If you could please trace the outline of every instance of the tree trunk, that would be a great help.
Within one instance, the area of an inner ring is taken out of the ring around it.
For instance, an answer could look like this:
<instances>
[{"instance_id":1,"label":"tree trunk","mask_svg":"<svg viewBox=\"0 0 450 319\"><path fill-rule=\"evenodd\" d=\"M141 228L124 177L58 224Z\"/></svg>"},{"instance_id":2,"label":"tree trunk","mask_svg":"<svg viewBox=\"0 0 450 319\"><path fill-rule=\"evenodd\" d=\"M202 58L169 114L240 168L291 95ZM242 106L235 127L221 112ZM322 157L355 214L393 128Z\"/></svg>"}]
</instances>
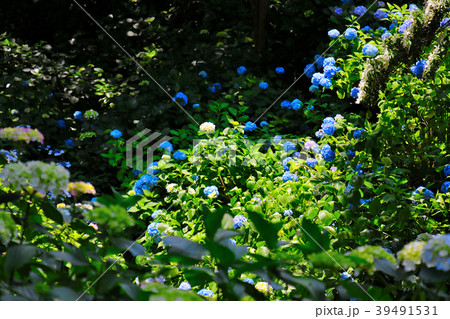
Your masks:
<instances>
[{"instance_id":1,"label":"tree trunk","mask_svg":"<svg viewBox=\"0 0 450 319\"><path fill-rule=\"evenodd\" d=\"M265 26L265 22L268 10L269 4L268 0L250 0L253 17L254 36L255 48L256 52L259 53L267 47L267 32Z\"/></svg>"}]
</instances>

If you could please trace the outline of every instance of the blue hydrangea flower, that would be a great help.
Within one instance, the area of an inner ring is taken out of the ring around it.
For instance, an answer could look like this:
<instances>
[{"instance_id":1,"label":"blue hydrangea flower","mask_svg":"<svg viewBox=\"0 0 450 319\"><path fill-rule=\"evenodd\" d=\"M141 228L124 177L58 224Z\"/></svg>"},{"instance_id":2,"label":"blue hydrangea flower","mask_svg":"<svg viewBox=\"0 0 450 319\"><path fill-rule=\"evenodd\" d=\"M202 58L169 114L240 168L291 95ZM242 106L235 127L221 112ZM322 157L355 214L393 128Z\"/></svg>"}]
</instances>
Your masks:
<instances>
[{"instance_id":1,"label":"blue hydrangea flower","mask_svg":"<svg viewBox=\"0 0 450 319\"><path fill-rule=\"evenodd\" d=\"M204 193L207 197L212 198L217 197L219 196L219 192L217 187L213 185L211 186L209 186L204 189Z\"/></svg>"},{"instance_id":2,"label":"blue hydrangea flower","mask_svg":"<svg viewBox=\"0 0 450 319\"><path fill-rule=\"evenodd\" d=\"M273 139L273 141L276 145L277 144L281 141L282 137L280 135L276 135Z\"/></svg>"},{"instance_id":3,"label":"blue hydrangea flower","mask_svg":"<svg viewBox=\"0 0 450 319\"><path fill-rule=\"evenodd\" d=\"M351 97L356 98L358 97L359 92L359 88L355 87L354 86L351 90L351 94L350 92Z\"/></svg>"},{"instance_id":4,"label":"blue hydrangea flower","mask_svg":"<svg viewBox=\"0 0 450 319\"><path fill-rule=\"evenodd\" d=\"M306 164L311 167L313 167L317 165L318 161L317 159L313 158L309 158L307 159L306 160Z\"/></svg>"},{"instance_id":5,"label":"blue hydrangea flower","mask_svg":"<svg viewBox=\"0 0 450 319\"><path fill-rule=\"evenodd\" d=\"M22 84L24 87L28 87L29 85L29 81L23 80Z\"/></svg>"},{"instance_id":6,"label":"blue hydrangea flower","mask_svg":"<svg viewBox=\"0 0 450 319\"><path fill-rule=\"evenodd\" d=\"M66 126L65 121L63 120L58 120L56 126L61 129L64 129Z\"/></svg>"},{"instance_id":7,"label":"blue hydrangea flower","mask_svg":"<svg viewBox=\"0 0 450 319\"><path fill-rule=\"evenodd\" d=\"M117 139L121 137L122 135L121 131L120 131L116 129L114 129L114 130L110 132L110 136Z\"/></svg>"},{"instance_id":8,"label":"blue hydrangea flower","mask_svg":"<svg viewBox=\"0 0 450 319\"><path fill-rule=\"evenodd\" d=\"M268 122L266 121L261 121L260 125L261 127L268 126Z\"/></svg>"},{"instance_id":9,"label":"blue hydrangea flower","mask_svg":"<svg viewBox=\"0 0 450 319\"><path fill-rule=\"evenodd\" d=\"M173 157L178 160L185 160L187 158L187 154L185 152L181 151L177 150L179 151L174 152Z\"/></svg>"},{"instance_id":10,"label":"blue hydrangea flower","mask_svg":"<svg viewBox=\"0 0 450 319\"><path fill-rule=\"evenodd\" d=\"M284 211L283 215L286 217L291 216L293 215L293 211L290 209L288 209Z\"/></svg>"},{"instance_id":11,"label":"blue hydrangea flower","mask_svg":"<svg viewBox=\"0 0 450 319\"><path fill-rule=\"evenodd\" d=\"M357 6L354 11L356 15L360 16L364 14L367 10L368 9L364 6Z\"/></svg>"},{"instance_id":12,"label":"blue hydrangea flower","mask_svg":"<svg viewBox=\"0 0 450 319\"><path fill-rule=\"evenodd\" d=\"M418 5L413 4L409 4L408 12L409 10L409 12L419 9L417 6Z\"/></svg>"},{"instance_id":13,"label":"blue hydrangea flower","mask_svg":"<svg viewBox=\"0 0 450 319\"><path fill-rule=\"evenodd\" d=\"M154 211L151 216L153 218L151 219L156 219L157 217L163 213L164 212L160 209L159 209L155 211Z\"/></svg>"},{"instance_id":14,"label":"blue hydrangea flower","mask_svg":"<svg viewBox=\"0 0 450 319\"><path fill-rule=\"evenodd\" d=\"M137 195L143 195L143 190L151 190L157 183L159 179L157 176L153 176L148 174L145 174L137 181L136 182L133 189Z\"/></svg>"},{"instance_id":15,"label":"blue hydrangea flower","mask_svg":"<svg viewBox=\"0 0 450 319\"><path fill-rule=\"evenodd\" d=\"M291 106L293 110L297 110L301 108L300 107L302 106L302 101L299 100L299 99L295 99L291 102Z\"/></svg>"},{"instance_id":16,"label":"blue hydrangea flower","mask_svg":"<svg viewBox=\"0 0 450 319\"><path fill-rule=\"evenodd\" d=\"M288 171L287 171L282 175L282 179L284 182L293 181L298 181L298 176L295 174L293 174Z\"/></svg>"},{"instance_id":17,"label":"blue hydrangea flower","mask_svg":"<svg viewBox=\"0 0 450 319\"><path fill-rule=\"evenodd\" d=\"M351 159L354 158L355 154L356 154L354 150L349 150L346 154L350 160Z\"/></svg>"},{"instance_id":18,"label":"blue hydrangea flower","mask_svg":"<svg viewBox=\"0 0 450 319\"><path fill-rule=\"evenodd\" d=\"M444 235L436 235L429 239L423 249L421 259L425 263L427 267L434 267L439 270L444 271L450 271L450 234L446 234Z\"/></svg>"},{"instance_id":19,"label":"blue hydrangea flower","mask_svg":"<svg viewBox=\"0 0 450 319\"><path fill-rule=\"evenodd\" d=\"M157 161L155 161L149 165L147 169L148 174L153 175L159 173L161 169L159 167L159 162Z\"/></svg>"},{"instance_id":20,"label":"blue hydrangea flower","mask_svg":"<svg viewBox=\"0 0 450 319\"><path fill-rule=\"evenodd\" d=\"M328 35L329 37L334 39L335 38L339 37L340 33L337 29L333 29L329 31L328 30Z\"/></svg>"},{"instance_id":21,"label":"blue hydrangea flower","mask_svg":"<svg viewBox=\"0 0 450 319\"><path fill-rule=\"evenodd\" d=\"M210 86L209 88L208 86L208 90L212 93L215 93L216 89L214 86Z\"/></svg>"},{"instance_id":22,"label":"blue hydrangea flower","mask_svg":"<svg viewBox=\"0 0 450 319\"><path fill-rule=\"evenodd\" d=\"M332 80L328 78L324 77L320 80L319 84L324 87L328 89L329 88L332 86Z\"/></svg>"},{"instance_id":23,"label":"blue hydrangea flower","mask_svg":"<svg viewBox=\"0 0 450 319\"><path fill-rule=\"evenodd\" d=\"M253 285L255 285L255 283L253 279L249 278L245 278L244 280L243 278L243 282Z\"/></svg>"},{"instance_id":24,"label":"blue hydrangea flower","mask_svg":"<svg viewBox=\"0 0 450 319\"><path fill-rule=\"evenodd\" d=\"M383 40L387 38L392 36L393 35L389 32L385 32L381 37L382 40L383 38Z\"/></svg>"},{"instance_id":25,"label":"blue hydrangea flower","mask_svg":"<svg viewBox=\"0 0 450 319\"><path fill-rule=\"evenodd\" d=\"M450 18L446 18L448 17L444 18L443 18L440 23L440 26L443 27L450 27Z\"/></svg>"},{"instance_id":26,"label":"blue hydrangea flower","mask_svg":"<svg viewBox=\"0 0 450 319\"><path fill-rule=\"evenodd\" d=\"M312 93L317 92L320 88L320 87L316 85L312 85L309 87L309 91Z\"/></svg>"},{"instance_id":27,"label":"blue hydrangea flower","mask_svg":"<svg viewBox=\"0 0 450 319\"><path fill-rule=\"evenodd\" d=\"M196 103L191 106L194 108L196 108L200 106L198 103Z\"/></svg>"},{"instance_id":28,"label":"blue hydrangea flower","mask_svg":"<svg viewBox=\"0 0 450 319\"><path fill-rule=\"evenodd\" d=\"M314 59L316 64L318 67L319 68L321 68L323 64L323 62L325 58L326 57L316 54L318 55L315 55Z\"/></svg>"},{"instance_id":29,"label":"blue hydrangea flower","mask_svg":"<svg viewBox=\"0 0 450 319\"><path fill-rule=\"evenodd\" d=\"M353 186L349 184L344 191L344 195L348 196L349 194L350 196L350 192L355 188Z\"/></svg>"},{"instance_id":30,"label":"blue hydrangea flower","mask_svg":"<svg viewBox=\"0 0 450 319\"><path fill-rule=\"evenodd\" d=\"M349 40L352 40L356 38L357 37L357 33L356 29L352 28L347 28L344 34L345 38Z\"/></svg>"},{"instance_id":31,"label":"blue hydrangea flower","mask_svg":"<svg viewBox=\"0 0 450 319\"><path fill-rule=\"evenodd\" d=\"M378 52L378 48L375 45L371 44L365 44L362 49L362 53L365 55L372 57L373 57L377 56Z\"/></svg>"},{"instance_id":32,"label":"blue hydrangea flower","mask_svg":"<svg viewBox=\"0 0 450 319\"><path fill-rule=\"evenodd\" d=\"M441 187L441 191L444 193L448 193L450 190L450 181L445 181Z\"/></svg>"},{"instance_id":33,"label":"blue hydrangea flower","mask_svg":"<svg viewBox=\"0 0 450 319\"><path fill-rule=\"evenodd\" d=\"M191 284L190 286L189 282L182 282L179 287L178 289L182 290L187 291L191 290Z\"/></svg>"},{"instance_id":34,"label":"blue hydrangea flower","mask_svg":"<svg viewBox=\"0 0 450 319\"><path fill-rule=\"evenodd\" d=\"M200 71L198 75L204 78L208 77L207 76L207 73L206 72L202 70L203 71Z\"/></svg>"},{"instance_id":35,"label":"blue hydrangea flower","mask_svg":"<svg viewBox=\"0 0 450 319\"><path fill-rule=\"evenodd\" d=\"M315 85L319 86L320 85L320 81L324 78L324 74L320 73L314 73L312 77L311 82L314 86Z\"/></svg>"},{"instance_id":36,"label":"blue hydrangea flower","mask_svg":"<svg viewBox=\"0 0 450 319\"><path fill-rule=\"evenodd\" d=\"M222 85L219 83L217 82L213 84L213 87L218 91L222 90Z\"/></svg>"},{"instance_id":37,"label":"blue hydrangea flower","mask_svg":"<svg viewBox=\"0 0 450 319\"><path fill-rule=\"evenodd\" d=\"M341 15L343 13L343 9L341 8L337 8L333 11L338 15Z\"/></svg>"},{"instance_id":38,"label":"blue hydrangea flower","mask_svg":"<svg viewBox=\"0 0 450 319\"><path fill-rule=\"evenodd\" d=\"M233 219L233 224L235 229L239 228L244 225L243 224L247 222L247 218L240 214L241 215L236 215Z\"/></svg>"},{"instance_id":39,"label":"blue hydrangea flower","mask_svg":"<svg viewBox=\"0 0 450 319\"><path fill-rule=\"evenodd\" d=\"M281 75L282 74L286 73L285 72L284 68L282 67L277 67L275 70L276 73Z\"/></svg>"},{"instance_id":40,"label":"blue hydrangea flower","mask_svg":"<svg viewBox=\"0 0 450 319\"><path fill-rule=\"evenodd\" d=\"M188 99L186 95L184 93L180 92L179 92L173 97L173 101L176 101L178 99L182 99L184 102L183 106L184 104L185 106L188 102Z\"/></svg>"},{"instance_id":41,"label":"blue hydrangea flower","mask_svg":"<svg viewBox=\"0 0 450 319\"><path fill-rule=\"evenodd\" d=\"M281 102L281 108L285 108L290 109L291 107L291 102L287 100L285 100Z\"/></svg>"},{"instance_id":42,"label":"blue hydrangea flower","mask_svg":"<svg viewBox=\"0 0 450 319\"><path fill-rule=\"evenodd\" d=\"M445 166L443 171L445 176L448 177L450 176L450 165L447 165Z\"/></svg>"},{"instance_id":43,"label":"blue hydrangea flower","mask_svg":"<svg viewBox=\"0 0 450 319\"><path fill-rule=\"evenodd\" d=\"M69 147L74 147L75 145L72 139L67 139L66 141L65 139L65 144Z\"/></svg>"},{"instance_id":44,"label":"blue hydrangea flower","mask_svg":"<svg viewBox=\"0 0 450 319\"><path fill-rule=\"evenodd\" d=\"M335 66L335 62L336 64L334 57L327 57L329 58L325 58L323 62L323 66L324 68L328 66Z\"/></svg>"},{"instance_id":45,"label":"blue hydrangea flower","mask_svg":"<svg viewBox=\"0 0 450 319\"><path fill-rule=\"evenodd\" d=\"M362 175L363 174L362 165L363 164L357 164L356 168L355 169L356 172L358 172L358 175Z\"/></svg>"},{"instance_id":46,"label":"blue hydrangea flower","mask_svg":"<svg viewBox=\"0 0 450 319\"><path fill-rule=\"evenodd\" d=\"M422 61L418 61L415 65L410 68L411 72L418 78L421 79L423 75L423 72L427 64L427 61L425 60L420 60Z\"/></svg>"},{"instance_id":47,"label":"blue hydrangea flower","mask_svg":"<svg viewBox=\"0 0 450 319\"><path fill-rule=\"evenodd\" d=\"M422 186L421 186L416 189L416 190L412 192L412 196L415 197L416 197L417 194L421 194L423 199L426 200L430 200L428 199L434 198L434 193L430 190ZM417 201L413 201L413 203L415 202Z\"/></svg>"},{"instance_id":48,"label":"blue hydrangea flower","mask_svg":"<svg viewBox=\"0 0 450 319\"><path fill-rule=\"evenodd\" d=\"M295 144L289 141L287 141L286 143L285 141L284 148L285 152L287 152L291 150L295 150L296 147Z\"/></svg>"},{"instance_id":49,"label":"blue hydrangea flower","mask_svg":"<svg viewBox=\"0 0 450 319\"><path fill-rule=\"evenodd\" d=\"M254 131L257 127L258 126L254 123L250 121L249 121L245 124L244 131L246 132L250 132Z\"/></svg>"},{"instance_id":50,"label":"blue hydrangea flower","mask_svg":"<svg viewBox=\"0 0 450 319\"><path fill-rule=\"evenodd\" d=\"M384 33L385 32L388 30L384 27L381 26L377 29Z\"/></svg>"},{"instance_id":51,"label":"blue hydrangea flower","mask_svg":"<svg viewBox=\"0 0 450 319\"><path fill-rule=\"evenodd\" d=\"M319 130L315 132L315 136L318 138L323 138L325 135L325 131L324 133L323 129L319 129Z\"/></svg>"},{"instance_id":52,"label":"blue hydrangea flower","mask_svg":"<svg viewBox=\"0 0 450 319\"><path fill-rule=\"evenodd\" d=\"M326 125L322 127L322 128L325 133L325 134L329 135L333 135L336 130L336 127L334 125L330 124L328 125Z\"/></svg>"},{"instance_id":53,"label":"blue hydrangea flower","mask_svg":"<svg viewBox=\"0 0 450 319\"><path fill-rule=\"evenodd\" d=\"M364 31L362 32L367 33L371 31L372 29L370 26L366 26L362 28L361 31Z\"/></svg>"},{"instance_id":54,"label":"blue hydrangea flower","mask_svg":"<svg viewBox=\"0 0 450 319\"><path fill-rule=\"evenodd\" d=\"M173 147L171 143L169 141L165 141L161 143L158 148L160 149L164 149L166 151L171 152L173 151Z\"/></svg>"},{"instance_id":55,"label":"blue hydrangea flower","mask_svg":"<svg viewBox=\"0 0 450 319\"><path fill-rule=\"evenodd\" d=\"M374 14L375 18L379 19L379 20L383 19L387 19L388 17L388 12L378 9L377 9Z\"/></svg>"},{"instance_id":56,"label":"blue hydrangea flower","mask_svg":"<svg viewBox=\"0 0 450 319\"><path fill-rule=\"evenodd\" d=\"M282 162L283 168L285 171L289 171L290 169L288 165L287 164L288 162L293 160L293 158L291 157L286 157Z\"/></svg>"},{"instance_id":57,"label":"blue hydrangea flower","mask_svg":"<svg viewBox=\"0 0 450 319\"><path fill-rule=\"evenodd\" d=\"M324 76L331 79L332 78L334 77L338 70L335 66L325 66L324 69Z\"/></svg>"},{"instance_id":58,"label":"blue hydrangea flower","mask_svg":"<svg viewBox=\"0 0 450 319\"><path fill-rule=\"evenodd\" d=\"M152 236L159 235L160 233L158 229L158 224L154 222L150 224L147 229L147 234L148 232L149 236Z\"/></svg>"},{"instance_id":59,"label":"blue hydrangea flower","mask_svg":"<svg viewBox=\"0 0 450 319\"><path fill-rule=\"evenodd\" d=\"M335 152L332 151L331 147L327 144L325 144L322 148L321 154L325 161L333 161L335 158Z\"/></svg>"},{"instance_id":60,"label":"blue hydrangea flower","mask_svg":"<svg viewBox=\"0 0 450 319\"><path fill-rule=\"evenodd\" d=\"M313 111L314 107L313 105L310 105L306 107L307 109L311 111L312 109Z\"/></svg>"},{"instance_id":61,"label":"blue hydrangea flower","mask_svg":"<svg viewBox=\"0 0 450 319\"><path fill-rule=\"evenodd\" d=\"M202 296L209 297L213 297L214 294L213 293L209 288L204 288L197 292L197 294Z\"/></svg>"},{"instance_id":62,"label":"blue hydrangea flower","mask_svg":"<svg viewBox=\"0 0 450 319\"><path fill-rule=\"evenodd\" d=\"M350 278L351 276L348 272L344 272L341 274L341 278L345 280L346 279Z\"/></svg>"},{"instance_id":63,"label":"blue hydrangea flower","mask_svg":"<svg viewBox=\"0 0 450 319\"><path fill-rule=\"evenodd\" d=\"M247 70L244 66L239 66L241 67L237 68L237 72L239 75L243 75Z\"/></svg>"},{"instance_id":64,"label":"blue hydrangea flower","mask_svg":"<svg viewBox=\"0 0 450 319\"><path fill-rule=\"evenodd\" d=\"M75 111L73 115L75 117L73 118L80 121L84 121L83 120L82 112L80 111Z\"/></svg>"},{"instance_id":65,"label":"blue hydrangea flower","mask_svg":"<svg viewBox=\"0 0 450 319\"><path fill-rule=\"evenodd\" d=\"M314 65L315 64L307 64L305 67L304 72L307 77L310 78L313 76L316 71L316 69Z\"/></svg>"},{"instance_id":66,"label":"blue hydrangea flower","mask_svg":"<svg viewBox=\"0 0 450 319\"><path fill-rule=\"evenodd\" d=\"M353 134L353 138L357 139L361 137L365 131L366 130L362 128L360 129L356 129Z\"/></svg>"},{"instance_id":67,"label":"blue hydrangea flower","mask_svg":"<svg viewBox=\"0 0 450 319\"><path fill-rule=\"evenodd\" d=\"M267 85L269 84L265 82L261 82L259 83L259 87L262 91L263 90L267 89L269 85Z\"/></svg>"},{"instance_id":68,"label":"blue hydrangea flower","mask_svg":"<svg viewBox=\"0 0 450 319\"><path fill-rule=\"evenodd\" d=\"M411 26L412 22L411 19L407 19L401 24L403 25L400 25L398 32L402 34L404 33L409 26Z\"/></svg>"}]
</instances>

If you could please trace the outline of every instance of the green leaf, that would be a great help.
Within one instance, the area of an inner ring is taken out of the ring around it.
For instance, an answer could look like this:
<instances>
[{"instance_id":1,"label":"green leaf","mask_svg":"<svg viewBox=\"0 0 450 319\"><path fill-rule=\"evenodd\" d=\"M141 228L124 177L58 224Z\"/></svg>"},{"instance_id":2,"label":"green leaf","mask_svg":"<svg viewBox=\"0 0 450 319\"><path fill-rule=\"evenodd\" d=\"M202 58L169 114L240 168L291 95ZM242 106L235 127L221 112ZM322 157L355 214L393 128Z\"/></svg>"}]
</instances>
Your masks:
<instances>
[{"instance_id":1,"label":"green leaf","mask_svg":"<svg viewBox=\"0 0 450 319\"><path fill-rule=\"evenodd\" d=\"M316 224L309 220L304 218L302 222L301 230L304 236L304 240L308 245L304 245L302 250L307 254L313 252L318 252L327 251L330 246L330 240L327 232L322 232L320 228Z\"/></svg>"},{"instance_id":2,"label":"green leaf","mask_svg":"<svg viewBox=\"0 0 450 319\"><path fill-rule=\"evenodd\" d=\"M19 245L8 248L6 255L5 268L5 273L9 273L16 269L17 269L26 264L35 256L37 252L37 248L33 246L27 245Z\"/></svg>"},{"instance_id":3,"label":"green leaf","mask_svg":"<svg viewBox=\"0 0 450 319\"><path fill-rule=\"evenodd\" d=\"M264 219L262 216L255 212L248 211L248 215L259 234L263 239L266 243L269 249L276 249L278 241L278 237L277 232L282 228L282 223L273 224Z\"/></svg>"},{"instance_id":4,"label":"green leaf","mask_svg":"<svg viewBox=\"0 0 450 319\"><path fill-rule=\"evenodd\" d=\"M112 238L111 241L112 244L121 249L124 251L129 251L133 256L146 255L145 248L141 245L134 241L128 239L122 238Z\"/></svg>"},{"instance_id":5,"label":"green leaf","mask_svg":"<svg viewBox=\"0 0 450 319\"><path fill-rule=\"evenodd\" d=\"M204 247L199 244L181 237L172 236L168 236L163 239L164 244L171 246L168 250L168 254L176 254L180 255L199 260L201 260L203 256L208 253Z\"/></svg>"},{"instance_id":6,"label":"green leaf","mask_svg":"<svg viewBox=\"0 0 450 319\"><path fill-rule=\"evenodd\" d=\"M53 298L54 300L69 301L75 301L80 297L81 293L78 293L71 289L67 287L53 287L55 288L51 289L50 294Z\"/></svg>"},{"instance_id":7,"label":"green leaf","mask_svg":"<svg viewBox=\"0 0 450 319\"><path fill-rule=\"evenodd\" d=\"M406 279L409 275L404 271L397 268L398 267L388 260L384 258L375 258L374 260L374 264L376 268L377 271L380 271L396 279L397 280L402 280Z\"/></svg>"},{"instance_id":8,"label":"green leaf","mask_svg":"<svg viewBox=\"0 0 450 319\"><path fill-rule=\"evenodd\" d=\"M40 206L39 204L40 207L43 211L45 216L51 219L59 224L64 224L63 216L62 215L56 207L46 201L41 201Z\"/></svg>"},{"instance_id":9,"label":"green leaf","mask_svg":"<svg viewBox=\"0 0 450 319\"><path fill-rule=\"evenodd\" d=\"M426 282L444 282L448 280L450 280L450 272L446 272L435 269L429 268L423 268L419 273L419 277L423 279Z\"/></svg>"},{"instance_id":10,"label":"green leaf","mask_svg":"<svg viewBox=\"0 0 450 319\"><path fill-rule=\"evenodd\" d=\"M227 266L228 266L232 265L235 260L235 256L233 252L229 249L228 248L217 243L209 239L205 239L205 244L204 246L208 249L212 256L218 259L222 265Z\"/></svg>"},{"instance_id":11,"label":"green leaf","mask_svg":"<svg viewBox=\"0 0 450 319\"><path fill-rule=\"evenodd\" d=\"M202 209L204 216L206 216L205 221L206 234L210 239L214 238L215 235L220 226L221 226L222 220L226 211L226 208L220 208L212 212L204 205Z\"/></svg>"},{"instance_id":12,"label":"green leaf","mask_svg":"<svg viewBox=\"0 0 450 319\"><path fill-rule=\"evenodd\" d=\"M72 254L67 252L59 251L51 251L53 252L49 252L49 255L53 256L55 259L63 261L68 262L76 266L86 266L90 264L87 261L77 254Z\"/></svg>"}]
</instances>

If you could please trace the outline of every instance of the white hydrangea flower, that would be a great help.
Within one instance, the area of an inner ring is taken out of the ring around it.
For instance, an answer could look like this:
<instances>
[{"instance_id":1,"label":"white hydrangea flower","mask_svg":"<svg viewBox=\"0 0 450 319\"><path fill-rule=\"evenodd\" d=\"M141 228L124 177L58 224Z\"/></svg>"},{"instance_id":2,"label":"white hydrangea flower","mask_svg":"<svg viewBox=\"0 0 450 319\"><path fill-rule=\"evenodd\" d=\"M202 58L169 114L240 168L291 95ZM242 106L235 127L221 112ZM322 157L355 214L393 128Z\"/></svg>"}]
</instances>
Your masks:
<instances>
[{"instance_id":1,"label":"white hydrangea flower","mask_svg":"<svg viewBox=\"0 0 450 319\"><path fill-rule=\"evenodd\" d=\"M174 191L175 190L176 192L175 187L178 185L175 183L171 183L167 185L166 188L167 192L170 193Z\"/></svg>"},{"instance_id":2,"label":"white hydrangea flower","mask_svg":"<svg viewBox=\"0 0 450 319\"><path fill-rule=\"evenodd\" d=\"M414 241L407 244L399 251L397 255L398 259L405 268L406 271L414 271L417 265L421 264L421 256L425 243L426 242L420 241Z\"/></svg>"},{"instance_id":3,"label":"white hydrangea flower","mask_svg":"<svg viewBox=\"0 0 450 319\"><path fill-rule=\"evenodd\" d=\"M205 122L200 125L200 131L201 131L208 134L213 134L215 131L215 125L213 123L209 122Z\"/></svg>"}]
</instances>

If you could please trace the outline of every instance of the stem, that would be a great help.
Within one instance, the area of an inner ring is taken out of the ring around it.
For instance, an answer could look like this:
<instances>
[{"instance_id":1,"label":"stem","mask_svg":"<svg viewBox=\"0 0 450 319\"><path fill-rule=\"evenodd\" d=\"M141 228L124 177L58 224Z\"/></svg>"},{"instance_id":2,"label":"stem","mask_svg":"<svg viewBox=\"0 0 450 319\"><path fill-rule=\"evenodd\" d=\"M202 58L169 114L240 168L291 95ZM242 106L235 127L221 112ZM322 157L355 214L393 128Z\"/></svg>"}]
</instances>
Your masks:
<instances>
[{"instance_id":1,"label":"stem","mask_svg":"<svg viewBox=\"0 0 450 319\"><path fill-rule=\"evenodd\" d=\"M28 201L28 203L27 207L25 211L23 222L23 226L21 238L19 244L21 245L23 242L26 230L26 229L28 226L28 218L30 210L32 203L33 196L37 193L34 190L30 196L30 201Z\"/></svg>"}]
</instances>

